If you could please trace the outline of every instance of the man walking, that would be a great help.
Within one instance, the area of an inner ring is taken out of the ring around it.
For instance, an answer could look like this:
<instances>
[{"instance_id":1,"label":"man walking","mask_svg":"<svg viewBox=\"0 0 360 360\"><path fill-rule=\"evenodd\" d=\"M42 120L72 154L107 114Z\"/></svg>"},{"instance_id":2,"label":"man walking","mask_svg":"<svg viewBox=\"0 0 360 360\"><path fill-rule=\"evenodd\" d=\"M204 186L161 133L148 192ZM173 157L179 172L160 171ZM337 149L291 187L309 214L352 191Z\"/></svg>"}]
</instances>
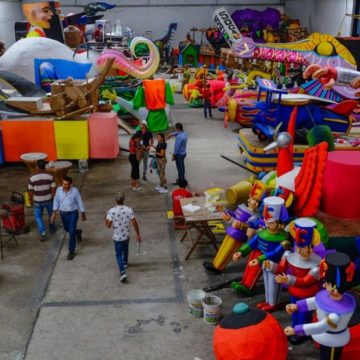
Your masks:
<instances>
[{"instance_id":1,"label":"man walking","mask_svg":"<svg viewBox=\"0 0 360 360\"><path fill-rule=\"evenodd\" d=\"M55 220L56 212L60 211L61 220L65 231L69 233L68 253L67 260L72 260L75 256L76 242L80 243L82 239L81 235L82 231L77 229L77 222L79 218L79 209L81 213L82 221L86 221L86 215L84 206L79 192L77 188L72 186L73 179L67 175L62 182L62 187L57 188L54 200L53 209L51 220L54 224Z\"/></svg>"},{"instance_id":2,"label":"man walking","mask_svg":"<svg viewBox=\"0 0 360 360\"><path fill-rule=\"evenodd\" d=\"M203 99L204 117L207 118L207 112L208 112L210 117L212 117L212 111L211 102L212 92L210 86L211 85L207 83L205 86L205 87L202 92Z\"/></svg>"},{"instance_id":3,"label":"man walking","mask_svg":"<svg viewBox=\"0 0 360 360\"><path fill-rule=\"evenodd\" d=\"M141 238L138 223L137 223L133 209L124 205L125 195L120 191L115 198L116 205L107 212L105 219L106 226L113 229L113 239L116 259L117 261L120 273L120 281L125 282L127 278L126 271L128 260L128 254L130 234L130 225L132 225L136 233L137 238L137 242L141 243Z\"/></svg>"},{"instance_id":4,"label":"man walking","mask_svg":"<svg viewBox=\"0 0 360 360\"><path fill-rule=\"evenodd\" d=\"M186 155L187 140L188 136L186 132L184 132L182 123L175 123L175 129L176 131L167 136L166 139L174 136L176 137L175 141L173 154L171 159L176 162L176 165L178 173L178 179L172 184L178 185L180 179L185 179L185 166L184 162Z\"/></svg>"},{"instance_id":5,"label":"man walking","mask_svg":"<svg viewBox=\"0 0 360 360\"><path fill-rule=\"evenodd\" d=\"M143 155L142 159L143 163L143 180L147 180L146 175L147 170L148 166L148 162L150 146L153 145L154 140L152 132L148 130L146 120L141 121L141 130L140 130L142 138L141 138L143 149Z\"/></svg>"},{"instance_id":6,"label":"man walking","mask_svg":"<svg viewBox=\"0 0 360 360\"><path fill-rule=\"evenodd\" d=\"M42 218L43 212L45 208L47 212L49 219L49 223L50 233L54 233L56 230L56 225L50 222L53 210L53 198L55 193L56 187L54 179L52 175L45 172L45 166L46 164L44 160L37 160L37 172L30 176L28 186L30 201L32 204L33 202L35 219L40 235L40 241L47 241L46 228Z\"/></svg>"}]
</instances>

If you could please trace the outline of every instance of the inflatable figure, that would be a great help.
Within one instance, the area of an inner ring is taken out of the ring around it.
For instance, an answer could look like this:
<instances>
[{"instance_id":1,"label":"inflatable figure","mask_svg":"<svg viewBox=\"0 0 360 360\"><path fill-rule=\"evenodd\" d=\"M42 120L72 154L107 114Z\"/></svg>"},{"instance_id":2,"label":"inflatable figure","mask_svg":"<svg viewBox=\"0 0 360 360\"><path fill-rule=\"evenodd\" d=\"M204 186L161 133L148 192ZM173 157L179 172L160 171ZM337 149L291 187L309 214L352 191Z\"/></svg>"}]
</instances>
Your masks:
<instances>
[{"instance_id":1,"label":"inflatable figure","mask_svg":"<svg viewBox=\"0 0 360 360\"><path fill-rule=\"evenodd\" d=\"M243 204L239 205L235 212L227 210L223 212L223 219L226 221L231 222L231 226L227 228L225 237L212 263L206 262L203 264L206 269L210 271L220 273L232 258L235 252L242 243L246 242L247 238L251 238L255 233L259 226L260 216L258 212L262 199L268 194L268 187L260 181L256 181L250 190L247 205Z\"/></svg>"},{"instance_id":2,"label":"inflatable figure","mask_svg":"<svg viewBox=\"0 0 360 360\"><path fill-rule=\"evenodd\" d=\"M291 304L287 305L286 310L289 314L307 312L316 310L317 317L317 321L313 323L298 324L295 327L287 326L284 331L287 336L307 336L311 335L314 340L320 344L320 358L323 360L340 360L343 347L350 342L350 333L348 328L348 324L356 308L356 302L353 296L345 291L347 284L352 280L354 273L354 266L351 262L349 256L343 253L337 252L326 255L320 266L320 277L325 281L324 285L325 289L319 292L313 297L297 301L296 304Z\"/></svg>"},{"instance_id":3,"label":"inflatable figure","mask_svg":"<svg viewBox=\"0 0 360 360\"><path fill-rule=\"evenodd\" d=\"M316 228L317 224L309 218L299 218L292 223L289 231L295 243L295 251L286 251L283 255L281 260L278 264L268 260L264 261L263 267L263 271L270 271L276 274L275 279L276 283L286 285L291 299L291 303L296 303L296 301L315 295L320 290L319 265L321 261L321 257L313 253L313 249L314 245L320 242L320 235ZM294 313L292 316L292 326L294 327L299 324L310 323L312 319L312 312L305 312L303 313ZM294 345L302 342L305 338L293 336L288 339Z\"/></svg>"},{"instance_id":4,"label":"inflatable figure","mask_svg":"<svg viewBox=\"0 0 360 360\"><path fill-rule=\"evenodd\" d=\"M259 231L245 244L241 246L239 250L233 256L233 261L239 261L241 257L250 254L246 266L242 279L240 283L235 282L230 285L236 291L246 295L251 295L252 291L258 280L261 274L261 263L265 260L270 260L278 263L285 250L290 248L290 244L288 240L288 233L282 229L281 222L286 221L288 217L287 211L284 205L285 201L281 198L272 196L264 199L263 204L263 217L266 228ZM274 311L277 307L278 299L280 291L280 287L275 282L275 275L269 272L264 272L264 278L266 301L261 308L266 311Z\"/></svg>"}]
</instances>

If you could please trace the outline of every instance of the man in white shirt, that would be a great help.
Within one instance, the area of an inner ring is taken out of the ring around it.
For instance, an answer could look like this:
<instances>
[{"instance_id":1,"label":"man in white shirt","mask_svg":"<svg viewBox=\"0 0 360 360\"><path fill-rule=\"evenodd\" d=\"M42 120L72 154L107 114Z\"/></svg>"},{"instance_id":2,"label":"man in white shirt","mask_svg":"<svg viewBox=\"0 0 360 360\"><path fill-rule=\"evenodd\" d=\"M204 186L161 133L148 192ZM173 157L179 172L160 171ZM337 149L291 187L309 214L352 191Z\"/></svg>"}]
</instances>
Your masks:
<instances>
[{"instance_id":1,"label":"man in white shirt","mask_svg":"<svg viewBox=\"0 0 360 360\"><path fill-rule=\"evenodd\" d=\"M136 220L135 215L132 209L124 205L125 196L121 191L115 196L116 205L108 211L105 220L106 227L113 229L113 239L116 258L120 272L120 281L125 282L127 278L126 271L128 260L128 251L130 235L130 225L133 226L137 236L137 242L141 242L141 238L138 224Z\"/></svg>"}]
</instances>

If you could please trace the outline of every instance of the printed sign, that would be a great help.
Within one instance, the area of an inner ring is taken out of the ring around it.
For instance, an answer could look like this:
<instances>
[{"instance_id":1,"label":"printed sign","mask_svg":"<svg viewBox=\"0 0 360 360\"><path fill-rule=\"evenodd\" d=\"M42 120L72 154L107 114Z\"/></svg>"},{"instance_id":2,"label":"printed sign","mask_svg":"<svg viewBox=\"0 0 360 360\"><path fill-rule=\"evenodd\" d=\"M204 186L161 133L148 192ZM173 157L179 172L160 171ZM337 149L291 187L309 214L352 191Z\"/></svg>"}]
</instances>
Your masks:
<instances>
[{"instance_id":1,"label":"printed sign","mask_svg":"<svg viewBox=\"0 0 360 360\"><path fill-rule=\"evenodd\" d=\"M218 28L221 32L229 45L231 47L236 39L240 39L241 35L237 27L229 14L225 8L218 8L220 9L216 9L213 16L213 20Z\"/></svg>"}]
</instances>

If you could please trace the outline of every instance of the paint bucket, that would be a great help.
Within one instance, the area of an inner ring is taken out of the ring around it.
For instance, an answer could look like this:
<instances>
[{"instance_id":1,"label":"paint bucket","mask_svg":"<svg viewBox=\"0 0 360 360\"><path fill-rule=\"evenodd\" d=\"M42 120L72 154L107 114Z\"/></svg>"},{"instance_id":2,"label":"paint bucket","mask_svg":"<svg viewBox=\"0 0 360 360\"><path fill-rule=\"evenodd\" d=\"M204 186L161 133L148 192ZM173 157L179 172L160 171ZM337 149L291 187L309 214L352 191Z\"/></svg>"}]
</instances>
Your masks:
<instances>
[{"instance_id":1,"label":"paint bucket","mask_svg":"<svg viewBox=\"0 0 360 360\"><path fill-rule=\"evenodd\" d=\"M204 311L204 321L209 324L217 324L220 320L221 316L221 312L222 300L220 297L213 295L208 295L203 298L202 303Z\"/></svg>"},{"instance_id":2,"label":"paint bucket","mask_svg":"<svg viewBox=\"0 0 360 360\"><path fill-rule=\"evenodd\" d=\"M203 317L203 310L202 301L206 294L203 290L199 289L193 289L188 292L187 296L188 304L188 309L190 313L196 317L200 317L199 318Z\"/></svg>"},{"instance_id":3,"label":"paint bucket","mask_svg":"<svg viewBox=\"0 0 360 360\"><path fill-rule=\"evenodd\" d=\"M246 203L251 187L252 187L252 183L248 181L242 181L234 185L227 189L226 194L226 198L227 202L231 205L234 205L238 203Z\"/></svg>"}]
</instances>

